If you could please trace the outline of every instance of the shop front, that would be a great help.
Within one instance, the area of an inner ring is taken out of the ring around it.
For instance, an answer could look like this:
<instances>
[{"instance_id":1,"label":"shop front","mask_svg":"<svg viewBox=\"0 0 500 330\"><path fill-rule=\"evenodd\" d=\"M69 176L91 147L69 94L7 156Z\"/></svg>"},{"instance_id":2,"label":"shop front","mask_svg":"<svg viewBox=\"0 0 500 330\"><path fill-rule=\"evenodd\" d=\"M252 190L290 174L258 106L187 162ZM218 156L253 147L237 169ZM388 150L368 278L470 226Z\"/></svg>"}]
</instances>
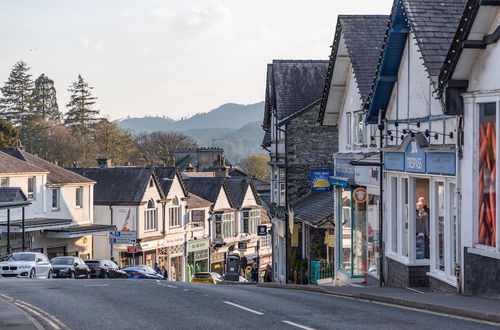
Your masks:
<instances>
[{"instance_id":1,"label":"shop front","mask_svg":"<svg viewBox=\"0 0 500 330\"><path fill-rule=\"evenodd\" d=\"M380 199L376 197L375 181L369 189L356 183L356 167L351 164L368 157L372 154L359 153L345 154L336 154L335 176L331 177L330 182L335 188L334 194L335 202L335 223L336 233L335 248L336 252L335 271L335 279L343 284L358 283L366 282L368 269L367 258L368 253L367 248L369 239L367 233L371 230L371 239L373 243L373 231L378 229L371 222L378 220L373 213L377 211L376 206ZM373 256L374 265L370 265L372 272L376 272L375 256ZM373 253L377 249L371 249Z\"/></svg>"},{"instance_id":2,"label":"shop front","mask_svg":"<svg viewBox=\"0 0 500 330\"><path fill-rule=\"evenodd\" d=\"M196 239L198 240L187 241L187 280L191 281L193 275L198 272L209 272L209 256L210 246L209 239Z\"/></svg>"},{"instance_id":3,"label":"shop front","mask_svg":"<svg viewBox=\"0 0 500 330\"><path fill-rule=\"evenodd\" d=\"M386 282L388 286L408 287L429 286L440 291L454 292L457 285L455 275L458 245L456 182L455 178L456 168L456 155L453 147L443 146L430 146L423 135L417 134L413 137L407 136L401 145L394 149L386 149L384 153L385 183L385 194L386 254Z\"/></svg>"},{"instance_id":4,"label":"shop front","mask_svg":"<svg viewBox=\"0 0 500 330\"><path fill-rule=\"evenodd\" d=\"M214 249L211 253L211 263L210 268L211 272L215 272L222 276L224 275L224 271L226 254L225 252L220 252Z\"/></svg>"}]
</instances>

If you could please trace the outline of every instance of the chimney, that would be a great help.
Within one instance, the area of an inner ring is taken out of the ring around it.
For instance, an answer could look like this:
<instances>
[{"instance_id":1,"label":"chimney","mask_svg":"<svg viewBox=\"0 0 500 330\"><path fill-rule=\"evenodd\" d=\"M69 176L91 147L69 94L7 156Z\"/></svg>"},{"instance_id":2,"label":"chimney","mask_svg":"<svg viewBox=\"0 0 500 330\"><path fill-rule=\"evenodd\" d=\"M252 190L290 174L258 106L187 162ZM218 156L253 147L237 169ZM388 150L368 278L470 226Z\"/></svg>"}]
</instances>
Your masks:
<instances>
[{"instance_id":1,"label":"chimney","mask_svg":"<svg viewBox=\"0 0 500 330\"><path fill-rule=\"evenodd\" d=\"M228 173L229 167L225 165L225 160L223 155L219 154L218 153L214 166L214 173L215 177L228 177Z\"/></svg>"},{"instance_id":2,"label":"chimney","mask_svg":"<svg viewBox=\"0 0 500 330\"><path fill-rule=\"evenodd\" d=\"M160 158L163 162L163 166L166 167L175 167L176 165L175 158L173 156L169 155L170 156L165 156Z\"/></svg>"},{"instance_id":3,"label":"chimney","mask_svg":"<svg viewBox=\"0 0 500 330\"><path fill-rule=\"evenodd\" d=\"M106 168L111 167L111 160L108 155L98 155L96 158L97 163L97 167L102 168Z\"/></svg>"}]
</instances>

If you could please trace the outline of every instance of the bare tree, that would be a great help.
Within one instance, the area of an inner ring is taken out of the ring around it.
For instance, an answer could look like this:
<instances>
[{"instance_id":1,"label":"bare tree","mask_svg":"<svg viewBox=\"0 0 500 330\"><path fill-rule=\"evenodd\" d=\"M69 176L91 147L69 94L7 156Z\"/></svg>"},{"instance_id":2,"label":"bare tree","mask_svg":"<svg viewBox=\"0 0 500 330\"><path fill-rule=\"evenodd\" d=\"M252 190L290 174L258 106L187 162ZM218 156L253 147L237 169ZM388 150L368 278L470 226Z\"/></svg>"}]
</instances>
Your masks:
<instances>
[{"instance_id":1,"label":"bare tree","mask_svg":"<svg viewBox=\"0 0 500 330\"><path fill-rule=\"evenodd\" d=\"M163 159L171 156L171 150L177 148L195 148L199 145L193 139L183 134L174 132L165 132L157 131L159 132L146 133L142 133L136 136L135 140L144 160L147 165L159 165L163 164Z\"/></svg>"}]
</instances>

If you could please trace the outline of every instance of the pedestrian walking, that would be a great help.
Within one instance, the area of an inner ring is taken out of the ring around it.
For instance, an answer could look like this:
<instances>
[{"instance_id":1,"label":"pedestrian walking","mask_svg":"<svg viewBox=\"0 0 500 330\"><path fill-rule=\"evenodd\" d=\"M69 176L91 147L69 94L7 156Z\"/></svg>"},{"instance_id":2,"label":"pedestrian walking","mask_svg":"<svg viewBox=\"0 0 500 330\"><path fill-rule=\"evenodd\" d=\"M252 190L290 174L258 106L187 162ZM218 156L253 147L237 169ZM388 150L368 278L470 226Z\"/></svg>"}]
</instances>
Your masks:
<instances>
[{"instance_id":1,"label":"pedestrian walking","mask_svg":"<svg viewBox=\"0 0 500 330\"><path fill-rule=\"evenodd\" d=\"M252 281L257 282L258 282L258 266L256 262L255 261L252 265L251 276Z\"/></svg>"},{"instance_id":2,"label":"pedestrian walking","mask_svg":"<svg viewBox=\"0 0 500 330\"><path fill-rule=\"evenodd\" d=\"M161 273L163 277L167 280L168 280L168 272L165 266L163 264Z\"/></svg>"}]
</instances>

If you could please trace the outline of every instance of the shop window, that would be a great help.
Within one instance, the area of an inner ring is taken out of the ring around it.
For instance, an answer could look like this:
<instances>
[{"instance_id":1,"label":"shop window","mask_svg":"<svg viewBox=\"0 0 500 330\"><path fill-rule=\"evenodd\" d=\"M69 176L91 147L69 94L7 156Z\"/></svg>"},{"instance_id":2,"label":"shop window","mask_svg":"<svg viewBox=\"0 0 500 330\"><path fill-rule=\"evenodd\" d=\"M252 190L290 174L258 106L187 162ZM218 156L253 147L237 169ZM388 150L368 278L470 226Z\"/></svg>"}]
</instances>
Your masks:
<instances>
[{"instance_id":1,"label":"shop window","mask_svg":"<svg viewBox=\"0 0 500 330\"><path fill-rule=\"evenodd\" d=\"M436 230L437 236L436 253L437 257L435 261L436 261L436 268L441 271L445 270L444 242L445 223L444 200L444 182L435 182L435 195L436 199L435 203L436 217L436 223L437 227Z\"/></svg>"},{"instance_id":2,"label":"shop window","mask_svg":"<svg viewBox=\"0 0 500 330\"><path fill-rule=\"evenodd\" d=\"M416 259L429 259L430 253L429 247L430 243L430 220L429 216L430 212L430 206L426 203L429 199L429 179L424 179L416 178L414 181L415 189L414 191L416 200L414 206L415 204L415 253Z\"/></svg>"},{"instance_id":3,"label":"shop window","mask_svg":"<svg viewBox=\"0 0 500 330\"><path fill-rule=\"evenodd\" d=\"M366 271L366 254L365 256L366 250L365 244L366 240L366 202L361 202L353 201L354 210L352 228L352 249L353 269L352 276L363 277Z\"/></svg>"},{"instance_id":4,"label":"shop window","mask_svg":"<svg viewBox=\"0 0 500 330\"><path fill-rule=\"evenodd\" d=\"M77 208L82 208L83 206L83 187L77 187L76 190L75 194L75 198L76 204L75 204Z\"/></svg>"},{"instance_id":5,"label":"shop window","mask_svg":"<svg viewBox=\"0 0 500 330\"><path fill-rule=\"evenodd\" d=\"M340 264L341 268L350 273L352 268L351 265L352 264L351 257L352 253L351 249L352 245L351 238L351 191L347 189L342 189L340 194L341 210L341 227L342 229L340 233L341 246L340 257Z\"/></svg>"},{"instance_id":6,"label":"shop window","mask_svg":"<svg viewBox=\"0 0 500 330\"><path fill-rule=\"evenodd\" d=\"M58 210L60 206L60 189L58 188L53 188L51 189L52 197L52 209L54 210Z\"/></svg>"},{"instance_id":7,"label":"shop window","mask_svg":"<svg viewBox=\"0 0 500 330\"><path fill-rule=\"evenodd\" d=\"M145 212L145 222L144 229L145 231L149 231L156 230L157 228L157 209L153 200L152 199L148 201L147 205L147 209Z\"/></svg>"},{"instance_id":8,"label":"shop window","mask_svg":"<svg viewBox=\"0 0 500 330\"><path fill-rule=\"evenodd\" d=\"M398 196L398 186L397 177L390 177L391 195L391 201L389 205L391 205L394 207L390 207L391 221L391 227L390 225L391 232L391 236L390 234L391 240L390 244L391 248L391 252L398 253L398 218L397 214Z\"/></svg>"},{"instance_id":9,"label":"shop window","mask_svg":"<svg viewBox=\"0 0 500 330\"><path fill-rule=\"evenodd\" d=\"M27 195L28 199L33 200L37 199L36 198L36 191L35 193L36 187L36 177L34 176L28 178L28 193Z\"/></svg>"},{"instance_id":10,"label":"shop window","mask_svg":"<svg viewBox=\"0 0 500 330\"><path fill-rule=\"evenodd\" d=\"M409 198L408 193L409 187L408 182L408 178L401 178L401 195L402 207L401 212L402 212L401 216L402 220L402 252L403 256L408 257L409 237Z\"/></svg>"},{"instance_id":11,"label":"shop window","mask_svg":"<svg viewBox=\"0 0 500 330\"><path fill-rule=\"evenodd\" d=\"M367 254L368 272L374 276L378 277L378 273L379 265L378 266L380 249L379 240L380 199L379 195L368 195L367 220Z\"/></svg>"},{"instance_id":12,"label":"shop window","mask_svg":"<svg viewBox=\"0 0 500 330\"><path fill-rule=\"evenodd\" d=\"M457 258L459 249L457 237L458 233L457 232L457 222L458 214L457 216L458 208L456 194L455 195L456 186L454 183L450 183L449 187L450 197L450 207L451 205L450 214L451 228L450 239L450 243L449 250L451 254L450 258L451 262L451 266L448 275L454 275L455 268L457 264Z\"/></svg>"},{"instance_id":13,"label":"shop window","mask_svg":"<svg viewBox=\"0 0 500 330\"><path fill-rule=\"evenodd\" d=\"M496 196L496 184L498 184L498 180L496 172L496 159L498 139L497 124L497 111L495 103L484 103L479 105L479 148L478 173L479 177L478 194L478 233L477 244L493 248L497 246L497 239L496 234L497 230L496 211L497 207Z\"/></svg>"},{"instance_id":14,"label":"shop window","mask_svg":"<svg viewBox=\"0 0 500 330\"><path fill-rule=\"evenodd\" d=\"M3 177L1 178L0 179L0 187L9 187L9 183L10 181L8 177Z\"/></svg>"}]
</instances>

